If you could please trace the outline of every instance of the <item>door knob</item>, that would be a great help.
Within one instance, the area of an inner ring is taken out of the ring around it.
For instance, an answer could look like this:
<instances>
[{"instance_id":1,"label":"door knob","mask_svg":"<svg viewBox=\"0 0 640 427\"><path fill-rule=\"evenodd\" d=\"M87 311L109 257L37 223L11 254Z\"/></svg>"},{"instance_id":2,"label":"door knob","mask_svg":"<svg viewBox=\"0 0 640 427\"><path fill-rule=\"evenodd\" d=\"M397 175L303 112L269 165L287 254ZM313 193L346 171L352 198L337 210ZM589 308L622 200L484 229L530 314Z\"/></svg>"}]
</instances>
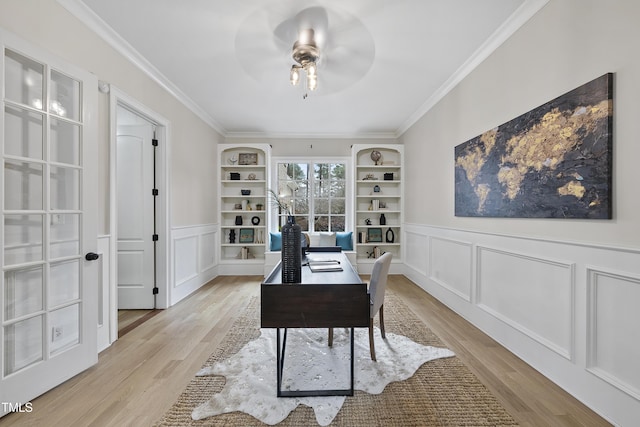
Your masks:
<instances>
[{"instance_id":1,"label":"door knob","mask_svg":"<svg viewBox=\"0 0 640 427\"><path fill-rule=\"evenodd\" d=\"M97 260L99 258L99 254L93 253L94 252L90 252L86 254L85 257L86 260L89 261Z\"/></svg>"}]
</instances>

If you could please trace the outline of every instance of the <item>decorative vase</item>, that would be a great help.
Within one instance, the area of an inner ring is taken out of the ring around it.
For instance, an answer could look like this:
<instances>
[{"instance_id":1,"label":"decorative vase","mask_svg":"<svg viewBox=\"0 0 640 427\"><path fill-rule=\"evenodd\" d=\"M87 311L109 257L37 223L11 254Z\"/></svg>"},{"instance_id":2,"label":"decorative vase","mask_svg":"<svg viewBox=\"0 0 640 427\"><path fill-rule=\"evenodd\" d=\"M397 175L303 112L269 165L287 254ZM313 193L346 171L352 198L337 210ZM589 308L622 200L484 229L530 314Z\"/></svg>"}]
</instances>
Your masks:
<instances>
[{"instance_id":1,"label":"decorative vase","mask_svg":"<svg viewBox=\"0 0 640 427\"><path fill-rule=\"evenodd\" d=\"M236 234L234 229L231 229L229 233L229 243L233 244L234 243L235 243Z\"/></svg>"},{"instance_id":2,"label":"decorative vase","mask_svg":"<svg viewBox=\"0 0 640 427\"><path fill-rule=\"evenodd\" d=\"M395 235L392 229L390 228L387 229L385 237L386 237L386 242L389 243L394 243L395 237Z\"/></svg>"},{"instance_id":3,"label":"decorative vase","mask_svg":"<svg viewBox=\"0 0 640 427\"><path fill-rule=\"evenodd\" d=\"M294 216L288 216L286 224L282 226L281 231L282 240L281 257L281 277L282 283L301 283L302 262L301 257L301 239L302 235L300 225L296 224Z\"/></svg>"},{"instance_id":4,"label":"decorative vase","mask_svg":"<svg viewBox=\"0 0 640 427\"><path fill-rule=\"evenodd\" d=\"M243 217L241 215L237 215L235 218L235 225L242 225L243 223Z\"/></svg>"},{"instance_id":5,"label":"decorative vase","mask_svg":"<svg viewBox=\"0 0 640 427\"><path fill-rule=\"evenodd\" d=\"M386 218L383 212L382 214L380 214L379 224L382 225L386 225Z\"/></svg>"}]
</instances>

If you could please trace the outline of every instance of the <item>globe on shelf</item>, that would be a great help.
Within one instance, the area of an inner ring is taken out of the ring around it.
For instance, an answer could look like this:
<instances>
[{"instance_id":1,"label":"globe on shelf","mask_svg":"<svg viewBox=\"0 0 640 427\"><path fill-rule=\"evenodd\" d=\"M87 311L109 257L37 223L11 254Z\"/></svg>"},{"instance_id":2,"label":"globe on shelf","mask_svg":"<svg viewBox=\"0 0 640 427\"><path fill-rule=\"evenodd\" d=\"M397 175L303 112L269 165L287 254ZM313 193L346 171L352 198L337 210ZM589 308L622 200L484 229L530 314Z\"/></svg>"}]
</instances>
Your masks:
<instances>
[{"instance_id":1,"label":"globe on shelf","mask_svg":"<svg viewBox=\"0 0 640 427\"><path fill-rule=\"evenodd\" d=\"M371 158L375 163L375 165L378 165L378 161L382 158L382 156L380 152L376 150L375 150L371 152Z\"/></svg>"}]
</instances>

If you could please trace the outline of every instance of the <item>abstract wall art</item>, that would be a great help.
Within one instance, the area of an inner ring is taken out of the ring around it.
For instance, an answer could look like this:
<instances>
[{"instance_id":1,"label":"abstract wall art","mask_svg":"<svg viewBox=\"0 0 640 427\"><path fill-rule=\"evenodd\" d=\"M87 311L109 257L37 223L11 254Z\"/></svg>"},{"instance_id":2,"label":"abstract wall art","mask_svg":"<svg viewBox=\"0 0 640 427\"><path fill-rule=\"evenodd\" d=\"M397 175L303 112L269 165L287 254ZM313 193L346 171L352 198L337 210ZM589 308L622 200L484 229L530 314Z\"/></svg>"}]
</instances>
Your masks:
<instances>
[{"instance_id":1,"label":"abstract wall art","mask_svg":"<svg viewBox=\"0 0 640 427\"><path fill-rule=\"evenodd\" d=\"M455 216L471 217L558 218L611 219L613 91L613 74L608 73L512 120L455 147Z\"/></svg>"}]
</instances>

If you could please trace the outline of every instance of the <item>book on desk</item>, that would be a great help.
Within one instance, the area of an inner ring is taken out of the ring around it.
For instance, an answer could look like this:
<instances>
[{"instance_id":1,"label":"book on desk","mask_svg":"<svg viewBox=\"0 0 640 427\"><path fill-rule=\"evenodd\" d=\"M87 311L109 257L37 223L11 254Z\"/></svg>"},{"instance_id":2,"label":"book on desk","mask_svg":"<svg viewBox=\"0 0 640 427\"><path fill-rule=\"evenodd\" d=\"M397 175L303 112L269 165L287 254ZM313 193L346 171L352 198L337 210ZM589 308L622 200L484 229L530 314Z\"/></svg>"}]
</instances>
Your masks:
<instances>
[{"instance_id":1,"label":"book on desk","mask_svg":"<svg viewBox=\"0 0 640 427\"><path fill-rule=\"evenodd\" d=\"M336 260L311 260L307 263L309 267L312 272L328 272L343 271L340 261Z\"/></svg>"}]
</instances>

